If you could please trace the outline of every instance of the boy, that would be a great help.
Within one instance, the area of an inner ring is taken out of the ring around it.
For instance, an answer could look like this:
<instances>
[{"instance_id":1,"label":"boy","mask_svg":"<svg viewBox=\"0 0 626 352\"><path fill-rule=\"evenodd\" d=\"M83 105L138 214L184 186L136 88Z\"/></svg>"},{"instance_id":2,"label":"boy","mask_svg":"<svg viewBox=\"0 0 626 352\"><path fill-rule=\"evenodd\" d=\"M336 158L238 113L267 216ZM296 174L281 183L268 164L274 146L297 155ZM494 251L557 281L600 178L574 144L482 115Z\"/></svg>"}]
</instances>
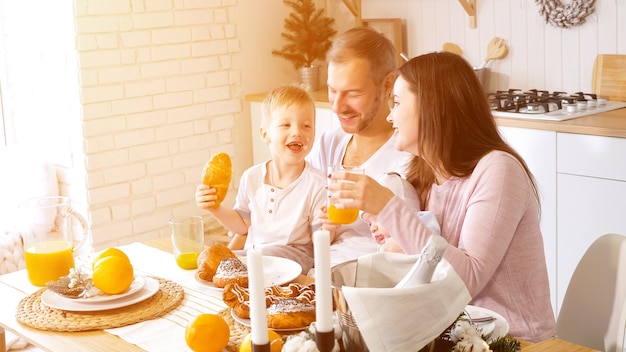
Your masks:
<instances>
[{"instance_id":1,"label":"boy","mask_svg":"<svg viewBox=\"0 0 626 352\"><path fill-rule=\"evenodd\" d=\"M314 102L307 92L300 88L292 86L284 86L271 91L265 99L262 106L261 136L270 149L271 159L253 166L244 172L241 178L234 208L229 209L220 205L217 209L212 209L216 197L214 188L202 184L197 187L195 195L196 203L200 208L209 211L225 228L236 234L228 246L234 250L240 249L262 248L263 254L285 257L300 263L305 274L314 265L312 235L320 226L319 213L327 201L326 192L327 177L324 173L312 167L305 159L312 147L315 136L315 107Z\"/></svg>"}]
</instances>

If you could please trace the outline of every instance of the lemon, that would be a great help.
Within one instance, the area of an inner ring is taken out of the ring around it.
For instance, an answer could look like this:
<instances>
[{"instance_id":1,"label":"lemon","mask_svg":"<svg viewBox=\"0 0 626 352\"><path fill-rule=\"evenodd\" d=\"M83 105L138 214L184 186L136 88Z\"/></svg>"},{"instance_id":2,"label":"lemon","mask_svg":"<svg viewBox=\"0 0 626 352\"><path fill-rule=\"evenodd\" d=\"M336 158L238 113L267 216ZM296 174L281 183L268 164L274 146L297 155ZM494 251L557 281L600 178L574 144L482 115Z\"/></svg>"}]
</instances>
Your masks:
<instances>
[{"instance_id":1,"label":"lemon","mask_svg":"<svg viewBox=\"0 0 626 352\"><path fill-rule=\"evenodd\" d=\"M227 322L220 316L213 314L200 314L188 322L185 331L185 340L187 345L195 352L221 352L228 344L230 337L230 329Z\"/></svg>"},{"instance_id":2,"label":"lemon","mask_svg":"<svg viewBox=\"0 0 626 352\"><path fill-rule=\"evenodd\" d=\"M270 343L270 352L281 352L283 345L283 341L281 335L272 330L268 330L268 335ZM250 333L245 336L240 345L239 352L252 352L252 334Z\"/></svg>"},{"instance_id":3,"label":"lemon","mask_svg":"<svg viewBox=\"0 0 626 352\"><path fill-rule=\"evenodd\" d=\"M134 278L134 270L128 258L115 255L102 257L93 264L93 274L92 278L94 286L107 294L117 294L122 293L128 290Z\"/></svg>"}]
</instances>

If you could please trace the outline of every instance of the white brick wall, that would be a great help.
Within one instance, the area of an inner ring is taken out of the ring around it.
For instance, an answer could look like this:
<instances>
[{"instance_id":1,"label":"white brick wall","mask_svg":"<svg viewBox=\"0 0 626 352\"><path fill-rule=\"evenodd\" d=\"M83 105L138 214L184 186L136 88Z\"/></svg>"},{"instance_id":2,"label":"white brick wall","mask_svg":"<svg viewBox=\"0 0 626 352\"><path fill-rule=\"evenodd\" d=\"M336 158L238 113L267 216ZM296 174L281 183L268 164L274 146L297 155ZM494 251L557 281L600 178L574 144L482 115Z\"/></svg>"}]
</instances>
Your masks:
<instances>
[{"instance_id":1,"label":"white brick wall","mask_svg":"<svg viewBox=\"0 0 626 352\"><path fill-rule=\"evenodd\" d=\"M218 151L234 152L233 129L242 109L240 96L233 96L232 78L240 75L231 71L230 56L238 51L239 46L234 24L229 22L229 14L237 4L232 1L180 1L76 0L76 26L81 92L83 106L85 158L87 166L87 188L94 241L96 248L166 235L169 217L182 214L200 213L193 203L193 195L202 167L211 154Z\"/></svg>"}]
</instances>

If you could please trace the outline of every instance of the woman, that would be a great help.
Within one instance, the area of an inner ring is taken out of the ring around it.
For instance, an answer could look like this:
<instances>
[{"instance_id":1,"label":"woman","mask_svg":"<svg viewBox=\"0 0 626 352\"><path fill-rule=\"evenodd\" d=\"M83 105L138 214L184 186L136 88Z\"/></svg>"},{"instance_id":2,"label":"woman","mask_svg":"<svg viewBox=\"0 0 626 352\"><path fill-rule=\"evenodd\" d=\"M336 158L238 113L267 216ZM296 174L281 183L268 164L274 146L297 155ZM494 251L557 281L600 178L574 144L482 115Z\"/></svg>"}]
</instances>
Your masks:
<instances>
[{"instance_id":1,"label":"woman","mask_svg":"<svg viewBox=\"0 0 626 352\"><path fill-rule=\"evenodd\" d=\"M423 55L412 59L400 68L400 74L394 85L394 107L388 119L392 123L397 138L395 148L414 154L407 177L416 188L423 210L433 211L441 227L441 234L449 244L444 256L464 281L473 298L471 304L494 310L504 316L510 324L510 333L517 338L534 342L551 337L557 332L549 294L549 286L540 223L540 211L537 188L532 175L522 158L500 136L482 87L470 66L458 55L442 52ZM356 183L333 183L333 197L353 198L345 207L356 207L375 215L405 253L418 254L426 243L431 232L402 199L366 176L336 173L332 178L352 180Z\"/></svg>"}]
</instances>

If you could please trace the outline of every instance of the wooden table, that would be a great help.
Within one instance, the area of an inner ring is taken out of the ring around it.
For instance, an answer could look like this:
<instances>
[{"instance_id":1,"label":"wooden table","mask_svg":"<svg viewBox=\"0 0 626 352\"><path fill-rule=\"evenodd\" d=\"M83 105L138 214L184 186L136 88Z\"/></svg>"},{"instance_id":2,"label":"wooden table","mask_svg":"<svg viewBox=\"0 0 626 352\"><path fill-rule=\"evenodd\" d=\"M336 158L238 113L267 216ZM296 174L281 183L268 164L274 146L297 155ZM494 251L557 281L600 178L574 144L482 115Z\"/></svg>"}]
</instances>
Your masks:
<instances>
[{"instance_id":1,"label":"wooden table","mask_svg":"<svg viewBox=\"0 0 626 352\"><path fill-rule=\"evenodd\" d=\"M573 343L558 339L549 339L537 343L528 345L522 348L522 352L600 352L600 351L590 348L578 345Z\"/></svg>"},{"instance_id":2,"label":"wooden table","mask_svg":"<svg viewBox=\"0 0 626 352\"><path fill-rule=\"evenodd\" d=\"M116 336L104 331L74 332L51 332L34 329L18 323L15 318L15 312L20 300L40 288L29 285L27 281L25 272L21 271L0 276L0 322L0 326L22 337L43 350L56 352L75 351L98 352L119 351L138 352L144 350L135 345L131 344ZM535 344L523 343L522 352L557 352L561 351L576 352L590 352L595 350L570 343L562 340L552 339ZM171 244L168 237L144 242L147 245L171 253ZM302 275L294 281L307 284L311 282L312 278Z\"/></svg>"}]
</instances>

